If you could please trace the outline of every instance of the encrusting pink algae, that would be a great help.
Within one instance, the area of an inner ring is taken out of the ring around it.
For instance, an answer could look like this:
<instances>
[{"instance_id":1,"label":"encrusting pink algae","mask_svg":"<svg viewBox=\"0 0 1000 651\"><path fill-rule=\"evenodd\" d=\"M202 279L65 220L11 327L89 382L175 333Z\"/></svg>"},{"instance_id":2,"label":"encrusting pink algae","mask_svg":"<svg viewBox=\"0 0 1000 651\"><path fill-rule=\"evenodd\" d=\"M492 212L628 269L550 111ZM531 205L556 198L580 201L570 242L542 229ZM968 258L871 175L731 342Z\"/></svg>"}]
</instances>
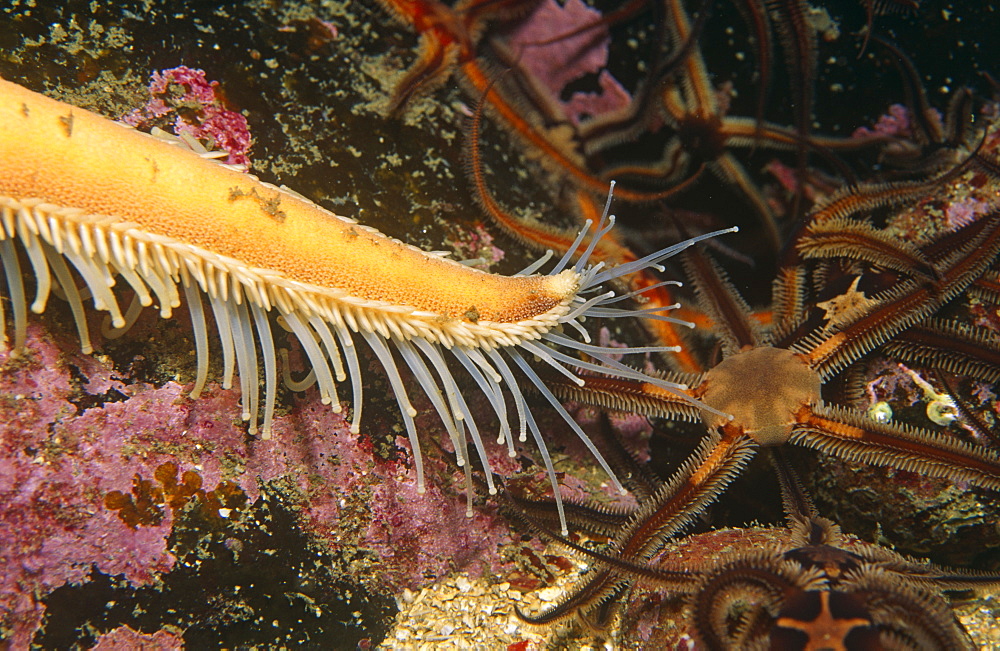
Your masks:
<instances>
[{"instance_id":1,"label":"encrusting pink algae","mask_svg":"<svg viewBox=\"0 0 1000 651\"><path fill-rule=\"evenodd\" d=\"M474 576L501 570L498 546L510 540L506 527L491 510L479 509L466 518L465 497L431 483L424 494L418 495L405 437L398 437L394 460L380 459L365 436L351 435L347 423L309 392L276 421L272 440L249 439L237 418L238 391L212 386L198 401L186 397L184 386L169 380L159 387L117 376L109 365L95 357L72 352L73 342L31 324L27 354L11 361L9 352L0 353L0 489L0 566L0 617L14 647L27 646L46 615L41 597L64 585L84 583L95 570L136 588L161 582L177 563L170 537L183 515L186 502L170 505L179 490L162 482L164 466L196 479L201 503L227 485L245 506L231 509L215 500L215 519L253 527L249 508L276 490L294 498L299 523L319 547L337 553L349 548L374 585L386 590L418 587L431 578L459 570ZM442 486L461 485L457 474L443 462L436 462ZM509 470L510 461L501 450L493 461ZM236 534L228 544L241 545Z\"/></svg>"},{"instance_id":2,"label":"encrusting pink algae","mask_svg":"<svg viewBox=\"0 0 1000 651\"><path fill-rule=\"evenodd\" d=\"M224 98L220 97L219 82L206 79L205 71L182 66L154 72L149 87L150 98L145 105L132 111L122 118L121 122L147 132L160 122L164 122L166 131L178 135L184 134L207 144L209 150L228 152L225 163L244 166L250 163L249 152L252 142L246 118L241 114L225 107Z\"/></svg>"}]
</instances>

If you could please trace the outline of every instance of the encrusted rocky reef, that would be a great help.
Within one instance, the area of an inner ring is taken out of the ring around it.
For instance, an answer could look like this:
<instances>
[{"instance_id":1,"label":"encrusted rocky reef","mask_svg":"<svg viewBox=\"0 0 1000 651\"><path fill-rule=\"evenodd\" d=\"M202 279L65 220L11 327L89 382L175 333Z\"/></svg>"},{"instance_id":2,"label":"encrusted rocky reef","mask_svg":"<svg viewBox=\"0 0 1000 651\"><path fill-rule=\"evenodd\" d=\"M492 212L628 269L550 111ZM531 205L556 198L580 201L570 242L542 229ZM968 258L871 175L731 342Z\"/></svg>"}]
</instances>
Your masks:
<instances>
[{"instance_id":1,"label":"encrusted rocky reef","mask_svg":"<svg viewBox=\"0 0 1000 651\"><path fill-rule=\"evenodd\" d=\"M378 364L367 359L365 421L358 435L312 391L282 391L272 440L251 438L239 418L238 389L222 389L220 355L214 350L210 384L198 400L187 395L194 381L194 345L185 307L163 322L150 309L123 337L95 337L95 355L80 354L68 307L56 299L44 314L30 316L27 354L0 353L0 645L12 648L179 648L309 646L320 648L412 647L434 642L514 649L611 644L586 633L527 626L513 610L553 601L581 563L511 527L493 504L478 497L468 518L462 472L452 465L446 436L428 404L417 405L426 446L428 488L418 495L406 437ZM463 173L464 126L478 99L451 82L412 101L401 118L387 117L392 90L416 54L417 37L370 0L271 3L132 2L105 4L70 0L57 3L12 2L0 9L0 77L146 130L154 126L212 141L265 181L284 184L328 208L428 250L448 250L494 271L515 272L538 255L485 222ZM818 479L809 481L825 513L864 540L886 542L940 562L997 570L995 507L946 483L929 485L913 475L809 459ZM557 178L522 149L515 136L493 126L484 145L494 182L509 209L568 225ZM700 534L677 544L677 553L710 556L782 535L765 529L707 530L780 520L780 502L771 490L727 497L698 524ZM616 86L608 67L621 77L641 69L642 49L579 63L582 78L561 79L563 105L578 116L621 107L635 83ZM619 646L640 648L654 639L689 649L682 604L652 592L627 604L613 638ZM539 410L568 496L614 499L603 475L558 418ZM695 446L696 429L623 418L614 423L637 453L665 474ZM851 73L836 67L820 92L824 124L845 135L862 125L888 129L897 97L846 107L833 86L854 88ZM899 369L871 365L872 393L903 413L922 399ZM719 72L716 82L734 102L754 76L741 56L705 53ZM543 481L534 449L526 444L513 459L499 445L490 448L490 461L499 472ZM956 64L919 56L937 89L968 81L969 54L959 50ZM960 614L985 645L997 605L990 597L966 605ZM719 15L704 37L724 41L740 19L733 8L717 1ZM770 283L753 284L775 261L742 267L751 301L765 302ZM790 186L788 164L775 163L765 182L776 207ZM958 198L938 210L959 222L978 207ZM740 265L760 251L751 228L733 257ZM708 224L721 201L709 195L690 214ZM887 497L869 488L891 480L901 488ZM579 411L588 429L604 426L594 412ZM996 405L995 388L981 386L982 403ZM983 313L979 325L997 328L997 315ZM103 315L91 314L91 332L101 333ZM482 400L472 408L488 422L489 406ZM540 23L529 40L556 28ZM614 337L642 337L639 327ZM949 64L963 68L949 83ZM607 14L614 3L594 3Z\"/></svg>"}]
</instances>

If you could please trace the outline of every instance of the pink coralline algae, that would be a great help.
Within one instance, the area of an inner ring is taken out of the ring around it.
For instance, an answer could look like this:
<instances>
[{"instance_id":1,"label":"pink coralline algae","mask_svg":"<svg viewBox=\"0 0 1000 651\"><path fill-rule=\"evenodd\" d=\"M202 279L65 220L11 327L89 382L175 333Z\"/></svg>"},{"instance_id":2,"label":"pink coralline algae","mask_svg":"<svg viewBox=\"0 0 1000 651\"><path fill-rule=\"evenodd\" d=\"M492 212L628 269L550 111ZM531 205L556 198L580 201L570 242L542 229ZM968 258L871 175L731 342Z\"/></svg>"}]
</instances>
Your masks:
<instances>
[{"instance_id":1,"label":"pink coralline algae","mask_svg":"<svg viewBox=\"0 0 1000 651\"><path fill-rule=\"evenodd\" d=\"M84 582L93 567L108 574L120 575L136 586L150 583L158 572L169 571L174 561L165 548L172 520L168 517L158 526L132 530L99 503L104 492L116 486L128 487L132 474L143 466L140 458L123 459L121 432L102 431L108 416L89 412L74 420L77 408L69 401L74 392L70 372L55 344L32 327L30 341L33 351L27 359L9 360L9 352L0 353L3 367L0 412L0 575L0 630L16 649L27 645L40 622L44 610L35 598L68 582ZM108 406L119 413L111 418L142 418L149 414L142 398L130 404L126 415L122 402ZM98 366L80 359L81 370L96 371ZM73 427L60 426L67 419L73 419Z\"/></svg>"},{"instance_id":2,"label":"pink coralline algae","mask_svg":"<svg viewBox=\"0 0 1000 651\"><path fill-rule=\"evenodd\" d=\"M889 108L887 113L880 116L875 125L871 128L862 126L856 129L852 134L853 138L887 137L902 140L912 140L916 135L914 118L906 106L899 104L893 104ZM943 116L934 108L927 110L926 120L935 126L939 131L943 129Z\"/></svg>"},{"instance_id":3,"label":"pink coralline algae","mask_svg":"<svg viewBox=\"0 0 1000 651\"><path fill-rule=\"evenodd\" d=\"M887 113L881 116L872 128L862 126L855 130L851 137L863 138L877 135L899 137L907 137L912 135L912 131L909 112L905 106L900 104L893 104L889 108Z\"/></svg>"},{"instance_id":4,"label":"pink coralline algae","mask_svg":"<svg viewBox=\"0 0 1000 651\"><path fill-rule=\"evenodd\" d=\"M507 45L519 61L521 68L547 90L569 119L576 125L585 117L594 117L626 107L631 100L629 93L606 69L610 39L606 27L601 25L566 38L558 38L579 28L593 24L600 20L601 14L578 0L568 0L563 7L554 0L544 0L533 13L509 34ZM574 92L567 101L561 99L564 89L571 83L591 74L598 74L597 81L600 93Z\"/></svg>"},{"instance_id":5,"label":"pink coralline algae","mask_svg":"<svg viewBox=\"0 0 1000 651\"><path fill-rule=\"evenodd\" d=\"M377 552L380 560L385 564L386 580L399 587L416 588L426 583L426 576L444 576L459 567L473 578L499 570L497 554L498 545L510 543L507 532L498 527L493 514L480 508L475 509L471 518L467 516L465 503L449 498L436 483L427 486L423 494L418 493L416 483L407 477L385 477L371 488L372 519L364 534L364 546ZM397 446L408 449L408 440L399 436Z\"/></svg>"},{"instance_id":6,"label":"pink coralline algae","mask_svg":"<svg viewBox=\"0 0 1000 651\"><path fill-rule=\"evenodd\" d=\"M175 540L178 524L189 503L210 500L216 521L239 518L233 504L257 505L275 490L294 507L296 525L325 553L371 560L360 568L365 584L388 594L458 570L474 575L505 570L498 548L510 542L508 527L494 511L479 505L468 519L462 476L433 450L424 449L429 474L427 492L419 495L405 439L379 454L368 434L351 435L344 414L335 413L312 391L288 398L292 408L276 419L272 440L249 438L239 418L238 392L211 385L197 401L187 397L187 388L172 380L156 385L115 369L107 357L82 355L71 335L51 334L35 322L29 326L28 352L16 357L0 351L0 560L0 638L15 648L27 648L46 620L46 597L62 586L85 585L97 575L113 577L124 585L154 589L177 571ZM491 459L504 474L520 469L500 445L492 446ZM370 432L392 427L373 408L365 422ZM151 327L141 321L127 337L139 337ZM422 430L434 437L436 424L428 416ZM227 539L236 551L247 543Z\"/></svg>"},{"instance_id":7,"label":"pink coralline algae","mask_svg":"<svg viewBox=\"0 0 1000 651\"><path fill-rule=\"evenodd\" d=\"M951 230L956 230L973 222L979 217L988 213L991 209L990 204L985 201L979 200L975 198L969 198L964 200L949 204L945 212L946 222L946 226Z\"/></svg>"},{"instance_id":8,"label":"pink coralline algae","mask_svg":"<svg viewBox=\"0 0 1000 651\"><path fill-rule=\"evenodd\" d=\"M454 250L459 259L466 261L480 261L473 266L487 271L491 265L504 259L505 251L495 245L493 236L480 222L468 229L452 228L454 235L446 240L446 244Z\"/></svg>"},{"instance_id":9,"label":"pink coralline algae","mask_svg":"<svg viewBox=\"0 0 1000 651\"><path fill-rule=\"evenodd\" d=\"M125 124L146 128L155 120L174 116L172 127L175 134L186 134L205 144L209 149L228 152L227 164L246 166L250 163L248 155L252 142L246 118L239 113L226 108L217 81L208 81L203 70L181 66L153 73L149 89L151 99L146 105L133 111L122 119Z\"/></svg>"},{"instance_id":10,"label":"pink coralline algae","mask_svg":"<svg viewBox=\"0 0 1000 651\"><path fill-rule=\"evenodd\" d=\"M98 641L91 651L132 651L136 649L147 649L161 651L178 651L185 648L182 638L177 633L166 630L160 630L153 634L142 634L127 626L121 626L99 637Z\"/></svg>"}]
</instances>

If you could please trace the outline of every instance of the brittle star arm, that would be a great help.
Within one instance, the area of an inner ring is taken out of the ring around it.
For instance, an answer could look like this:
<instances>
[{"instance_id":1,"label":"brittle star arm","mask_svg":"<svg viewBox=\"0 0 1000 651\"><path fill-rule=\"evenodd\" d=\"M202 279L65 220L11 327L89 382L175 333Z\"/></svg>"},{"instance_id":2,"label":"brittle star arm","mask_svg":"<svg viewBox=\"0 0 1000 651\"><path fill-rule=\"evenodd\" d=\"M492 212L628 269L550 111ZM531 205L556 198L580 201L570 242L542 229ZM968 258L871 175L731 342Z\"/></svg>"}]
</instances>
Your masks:
<instances>
[{"instance_id":1,"label":"brittle star arm","mask_svg":"<svg viewBox=\"0 0 1000 651\"><path fill-rule=\"evenodd\" d=\"M518 616L531 623L544 624L574 613L580 613L614 595L630 580L636 580L657 585L678 592L690 592L695 586L697 575L685 569L673 569L653 567L645 564L631 562L588 547L556 532L523 509L523 499L508 495L510 511L513 517L542 538L556 543L587 559L606 570L589 575L554 608L539 615L529 615L516 608Z\"/></svg>"},{"instance_id":2,"label":"brittle star arm","mask_svg":"<svg viewBox=\"0 0 1000 651\"><path fill-rule=\"evenodd\" d=\"M683 254L682 261L688 276L693 282L700 309L713 321L722 343L724 356L730 356L744 349L758 346L762 343L763 337L759 325L752 320L750 307L735 290L727 275L720 266L716 263L699 248L691 248Z\"/></svg>"},{"instance_id":3,"label":"brittle star arm","mask_svg":"<svg viewBox=\"0 0 1000 651\"><path fill-rule=\"evenodd\" d=\"M941 567L897 553L889 549L861 542L849 543L832 522L820 517L811 499L803 487L795 470L785 458L781 449L776 447L768 450L781 489L784 508L789 519L789 525L793 532L793 543L800 545L831 545L845 550L882 570L896 574L938 590L975 590L994 587L1000 584L1000 574L960 570Z\"/></svg>"},{"instance_id":4,"label":"brittle star arm","mask_svg":"<svg viewBox=\"0 0 1000 651\"><path fill-rule=\"evenodd\" d=\"M707 72L704 61L699 51L695 49L684 61L683 71L680 83L668 85L662 94L662 102L665 116L680 130L685 123L691 120L716 131L716 142L720 137L721 116L715 96L716 91ZM708 164L718 176L736 185L752 205L766 232L768 240L775 249L779 248L779 237L774 215L742 167L732 155L720 148L718 155ZM674 38L681 42L689 37L692 27L681 2L668 2L666 6Z\"/></svg>"},{"instance_id":5,"label":"brittle star arm","mask_svg":"<svg viewBox=\"0 0 1000 651\"><path fill-rule=\"evenodd\" d=\"M530 10L537 0L462 0L450 6L436 0L379 0L384 9L404 25L412 26L420 38L418 59L403 74L393 90L388 107L388 116L399 117L414 98L427 92L443 83L450 75L456 65L469 60L473 55L479 35L488 21L516 16Z\"/></svg>"},{"instance_id":6,"label":"brittle star arm","mask_svg":"<svg viewBox=\"0 0 1000 651\"><path fill-rule=\"evenodd\" d=\"M511 134L518 138L528 147L542 154L541 160L546 165L560 172L579 187L601 194L608 193L610 183L595 176L584 167L584 163L574 154L566 151L552 142L536 127L526 119L493 83L496 75L492 74L473 59L462 64L459 69L462 74L461 79L472 96L485 97L486 107L491 116L503 121ZM663 190L648 192L619 187L615 191L615 197L635 202L648 202L671 197L687 188L687 183Z\"/></svg>"},{"instance_id":7,"label":"brittle star arm","mask_svg":"<svg viewBox=\"0 0 1000 651\"><path fill-rule=\"evenodd\" d=\"M732 427L723 427L721 432L708 437L674 475L654 496L635 511L624 528L603 553L615 562L605 562L584 577L552 608L536 615L519 614L526 622L538 624L551 623L588 609L601 603L631 579L613 566L622 561L631 566L642 565L651 559L671 537L677 534L721 492L754 456L758 444Z\"/></svg>"},{"instance_id":8,"label":"brittle star arm","mask_svg":"<svg viewBox=\"0 0 1000 651\"><path fill-rule=\"evenodd\" d=\"M968 482L976 486L1000 491L1000 456L996 451L957 440L950 436L912 427L873 421L855 410L815 404L811 409L803 411L798 422L793 427L790 443L819 450L846 459L878 466L889 466L930 476Z\"/></svg>"},{"instance_id":9,"label":"brittle star arm","mask_svg":"<svg viewBox=\"0 0 1000 651\"><path fill-rule=\"evenodd\" d=\"M839 326L833 333L818 331L791 348L805 355L808 363L825 380L868 352L874 347L913 325L923 321L965 289L987 270L1000 252L1000 213L993 212L955 233L960 244L958 250L942 257L934 266L936 278L911 279L900 282L895 288L872 298L872 306L850 322Z\"/></svg>"},{"instance_id":10,"label":"brittle star arm","mask_svg":"<svg viewBox=\"0 0 1000 651\"><path fill-rule=\"evenodd\" d=\"M939 319L931 319L903 331L880 349L908 363L913 363L962 375L970 375L987 382L1000 381L1000 336L983 328L976 328Z\"/></svg>"},{"instance_id":11,"label":"brittle star arm","mask_svg":"<svg viewBox=\"0 0 1000 651\"><path fill-rule=\"evenodd\" d=\"M734 554L734 558L715 567L699 585L691 604L691 620L700 648L713 649L738 648L726 616L736 608L744 612L736 635L742 643L749 639L760 639L772 627L783 603L793 594L816 589L824 582L821 571L816 568L806 570L797 564L784 559L780 551L772 548L754 549Z\"/></svg>"},{"instance_id":12,"label":"brittle star arm","mask_svg":"<svg viewBox=\"0 0 1000 651\"><path fill-rule=\"evenodd\" d=\"M556 533L561 524L555 502L550 499L534 499L515 494L506 486L502 495L504 511L529 528L543 538L564 544L571 549L575 549L574 544L564 543L565 537ZM580 503L564 498L563 505L567 525L571 530L584 533L592 537L613 537L628 520L631 511L595 503Z\"/></svg>"},{"instance_id":13,"label":"brittle star arm","mask_svg":"<svg viewBox=\"0 0 1000 651\"><path fill-rule=\"evenodd\" d=\"M553 373L545 376L546 384L560 400L579 402L587 405L624 413L640 413L648 417L675 419L690 422L697 422L700 418L699 410L682 396L651 383L627 378L610 378L582 374L586 384L581 386ZM701 383L703 375L660 373L652 372L653 376L673 383L697 386ZM682 390L684 394L693 396L689 390Z\"/></svg>"}]
</instances>

